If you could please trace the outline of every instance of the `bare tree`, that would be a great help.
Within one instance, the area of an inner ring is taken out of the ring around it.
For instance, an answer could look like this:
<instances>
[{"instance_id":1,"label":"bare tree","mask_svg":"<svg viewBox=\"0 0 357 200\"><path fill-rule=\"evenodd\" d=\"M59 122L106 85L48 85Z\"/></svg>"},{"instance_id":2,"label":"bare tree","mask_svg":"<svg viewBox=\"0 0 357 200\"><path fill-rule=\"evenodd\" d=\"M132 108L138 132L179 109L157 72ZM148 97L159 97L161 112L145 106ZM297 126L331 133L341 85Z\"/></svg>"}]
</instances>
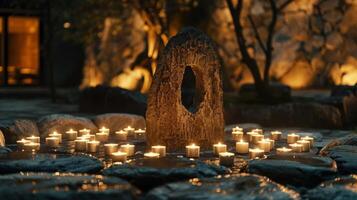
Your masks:
<instances>
[{"instance_id":1,"label":"bare tree","mask_svg":"<svg viewBox=\"0 0 357 200\"><path fill-rule=\"evenodd\" d=\"M267 28L268 34L264 42L259 32L251 14L248 14L248 20L250 24L254 34L254 36L259 46L262 50L265 56L265 60L264 67L263 76L261 76L257 60L249 54L246 36L243 33L243 27L241 21L242 16L242 12L244 5L244 0L239 0L234 6L233 0L226 0L229 9L232 17L235 32L237 40L242 58L242 62L247 65L253 77L255 84L256 90L259 96L263 98L272 98L272 95L270 93L269 84L270 80L269 77L269 73L271 65L273 58L273 44L274 32L277 21L278 16L286 6L288 6L294 0L287 0L279 6L275 0L269 0L271 11L271 20Z\"/></svg>"}]
</instances>

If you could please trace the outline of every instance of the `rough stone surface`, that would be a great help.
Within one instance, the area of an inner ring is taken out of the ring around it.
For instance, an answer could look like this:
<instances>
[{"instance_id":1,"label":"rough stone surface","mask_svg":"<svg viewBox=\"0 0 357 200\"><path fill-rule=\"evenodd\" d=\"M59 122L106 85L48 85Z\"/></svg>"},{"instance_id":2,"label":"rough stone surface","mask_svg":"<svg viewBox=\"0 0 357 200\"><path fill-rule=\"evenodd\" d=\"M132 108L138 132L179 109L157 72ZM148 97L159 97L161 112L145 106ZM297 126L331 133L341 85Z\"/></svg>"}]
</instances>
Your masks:
<instances>
[{"instance_id":1,"label":"rough stone surface","mask_svg":"<svg viewBox=\"0 0 357 200\"><path fill-rule=\"evenodd\" d=\"M84 128L91 129L91 130L96 132L97 128L92 121L86 118L73 116L72 115L62 114L55 114L51 115L45 116L39 119L37 123L40 133L40 134L43 138L54 131L56 131L60 133L64 133L65 132L71 128L75 130L79 130Z\"/></svg>"},{"instance_id":2,"label":"rough stone surface","mask_svg":"<svg viewBox=\"0 0 357 200\"><path fill-rule=\"evenodd\" d=\"M340 145L334 147L329 150L328 156L329 156L336 161L338 168L339 172L344 173L353 174L357 173L357 145Z\"/></svg>"},{"instance_id":3,"label":"rough stone surface","mask_svg":"<svg viewBox=\"0 0 357 200\"><path fill-rule=\"evenodd\" d=\"M192 143L198 144L204 148L209 147L214 143L222 140L224 136L223 101L223 97L221 77L221 66L213 44L211 40L201 32L195 29L190 28L184 30L177 35L171 38L160 58L159 65L150 91L148 95L148 107L146 115L147 123L147 133L149 145L164 144L167 146L169 151L180 149L183 150L187 144ZM186 67L190 67L195 75L196 83L195 95L192 106L188 109L184 107L181 101L181 88L184 72Z\"/></svg>"},{"instance_id":4,"label":"rough stone surface","mask_svg":"<svg viewBox=\"0 0 357 200\"><path fill-rule=\"evenodd\" d=\"M0 199L17 200L15 199L38 200L38 199L45 200L52 200L79 199L83 200L100 199L110 200L121 199L125 200L136 199L139 191L133 187L127 182L119 178L111 177L85 175L65 174L57 173L53 174L43 173L25 173L23 174L13 174L0 176Z\"/></svg>"},{"instance_id":5,"label":"rough stone surface","mask_svg":"<svg viewBox=\"0 0 357 200\"><path fill-rule=\"evenodd\" d=\"M0 131L0 147L1 147L5 146L6 142L5 144L5 138L1 130Z\"/></svg>"},{"instance_id":6,"label":"rough stone surface","mask_svg":"<svg viewBox=\"0 0 357 200\"><path fill-rule=\"evenodd\" d=\"M115 87L98 86L94 87L87 88L81 91L80 97L79 108L80 112L103 113L110 113L114 112L123 113L129 113L136 114L144 116L146 111L146 97L139 92L135 92Z\"/></svg>"},{"instance_id":7,"label":"rough stone surface","mask_svg":"<svg viewBox=\"0 0 357 200\"><path fill-rule=\"evenodd\" d=\"M59 158L55 158L43 156L39 155L32 159L8 160L2 160L0 163L0 174L6 174L22 172L61 172L84 173L95 173L101 170L103 167L102 163L97 159L91 157L85 156L75 156Z\"/></svg>"},{"instance_id":8,"label":"rough stone surface","mask_svg":"<svg viewBox=\"0 0 357 200\"><path fill-rule=\"evenodd\" d=\"M328 180L332 178L336 175L336 171L333 167L333 160L325 157L302 157L300 158L296 157L292 157L288 159L280 158L261 160L251 160L248 164L248 172L265 176L279 183L284 184L292 185L298 187L306 187L310 188L318 185L323 181Z\"/></svg>"},{"instance_id":9,"label":"rough stone surface","mask_svg":"<svg viewBox=\"0 0 357 200\"><path fill-rule=\"evenodd\" d=\"M12 150L8 148L1 146L0 147L0 156L2 154L6 154L12 152Z\"/></svg>"},{"instance_id":10,"label":"rough stone surface","mask_svg":"<svg viewBox=\"0 0 357 200\"><path fill-rule=\"evenodd\" d=\"M25 137L33 135L39 135L39 130L38 130L36 122L32 120L22 119L16 119L12 122L13 123L0 125L3 132L6 140L8 144L15 143L19 139L25 138Z\"/></svg>"},{"instance_id":11,"label":"rough stone surface","mask_svg":"<svg viewBox=\"0 0 357 200\"><path fill-rule=\"evenodd\" d=\"M210 164L206 164L201 161L193 161L183 158L181 159L167 158L154 159L156 160L145 159L137 160L129 164L113 166L105 170L102 172L106 175L119 177L125 179L142 189L146 190L166 183L178 181L187 180L191 178L195 178L212 177L222 174L228 173L228 169L224 167L219 166Z\"/></svg>"},{"instance_id":12,"label":"rough stone surface","mask_svg":"<svg viewBox=\"0 0 357 200\"><path fill-rule=\"evenodd\" d=\"M104 126L114 131L120 130L128 126L129 126L133 127L137 129L139 128L144 129L146 126L144 117L138 115L119 113L109 113L107 114L99 115L94 118L94 122L98 128Z\"/></svg>"},{"instance_id":13,"label":"rough stone surface","mask_svg":"<svg viewBox=\"0 0 357 200\"><path fill-rule=\"evenodd\" d=\"M155 200L180 199L211 200L222 199L226 200L241 199L292 199L299 199L299 194L292 190L285 188L285 187L271 181L264 177L246 174L241 174L236 176L224 178L208 178L200 180L198 179L194 179L189 182L184 182L172 183L153 189L146 195L145 199L150 200Z\"/></svg>"},{"instance_id":14,"label":"rough stone surface","mask_svg":"<svg viewBox=\"0 0 357 200\"><path fill-rule=\"evenodd\" d=\"M325 199L326 200L350 200L357 199L357 192L355 188L356 188L357 182L357 176L355 175L350 175L352 176L341 177L334 179L336 180L328 181L323 183L319 186L307 192L306 199L315 200Z\"/></svg>"}]
</instances>

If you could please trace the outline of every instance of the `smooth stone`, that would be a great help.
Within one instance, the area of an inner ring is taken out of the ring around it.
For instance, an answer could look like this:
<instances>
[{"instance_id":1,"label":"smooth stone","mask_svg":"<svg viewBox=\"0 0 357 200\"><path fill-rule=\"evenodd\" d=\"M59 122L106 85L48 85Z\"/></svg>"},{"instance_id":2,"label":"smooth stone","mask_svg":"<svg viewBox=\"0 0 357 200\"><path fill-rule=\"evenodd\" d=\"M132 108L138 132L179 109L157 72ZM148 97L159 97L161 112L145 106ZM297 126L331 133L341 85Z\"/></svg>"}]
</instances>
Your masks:
<instances>
[{"instance_id":1,"label":"smooth stone","mask_svg":"<svg viewBox=\"0 0 357 200\"><path fill-rule=\"evenodd\" d=\"M306 199L315 200L325 199L326 200L353 200L357 199L357 192L356 188L357 182L357 176L355 175L349 175L351 176L340 177L336 178L336 179L331 181L327 181L323 183L319 186L307 192Z\"/></svg>"},{"instance_id":2,"label":"smooth stone","mask_svg":"<svg viewBox=\"0 0 357 200\"><path fill-rule=\"evenodd\" d=\"M5 158L1 160L0 165L0 174L6 174L22 172L61 172L84 173L94 173L98 172L103 168L103 164L97 159L93 157L85 156L56 157L56 156L52 157L50 154L49 156L43 155L35 155L35 158L19 159L21 160L7 159ZM14 152L14 154L18 154L20 152Z\"/></svg>"},{"instance_id":3,"label":"smooth stone","mask_svg":"<svg viewBox=\"0 0 357 200\"><path fill-rule=\"evenodd\" d=\"M327 155L330 149L331 149L337 146L344 145L350 145L357 146L357 135L355 134L349 134L342 137L333 139L328 143L320 150L320 154L323 155Z\"/></svg>"},{"instance_id":4,"label":"smooth stone","mask_svg":"<svg viewBox=\"0 0 357 200\"><path fill-rule=\"evenodd\" d=\"M356 174L357 172L357 145L339 145L341 146L336 146L330 149L328 155L329 156L336 161L339 173L340 172L346 174Z\"/></svg>"},{"instance_id":5,"label":"smooth stone","mask_svg":"<svg viewBox=\"0 0 357 200\"><path fill-rule=\"evenodd\" d=\"M316 186L323 181L328 180L334 178L337 173L335 168L335 164L333 160L327 157L307 156L300 156L274 156L270 159L258 160L253 160L249 161L248 166L248 172L251 173L266 176L275 181L282 184L286 185L291 185L297 187L304 187L311 188Z\"/></svg>"},{"instance_id":6,"label":"smooth stone","mask_svg":"<svg viewBox=\"0 0 357 200\"><path fill-rule=\"evenodd\" d=\"M43 117L39 119L37 123L40 131L41 136L44 137L53 132L56 131L63 134L70 129L79 130L86 128L92 130L93 132L97 130L97 128L91 120L83 117L78 117L70 115L64 114L51 114L53 115L48 115Z\"/></svg>"},{"instance_id":7,"label":"smooth stone","mask_svg":"<svg viewBox=\"0 0 357 200\"><path fill-rule=\"evenodd\" d=\"M116 131L121 130L129 126L134 127L132 128L139 129L139 128L143 129L146 127L145 122L145 118L139 115L120 113L106 113L108 114L104 114L96 116L93 120L97 127L101 127L106 126L104 127L111 129L109 130Z\"/></svg>"},{"instance_id":8,"label":"smooth stone","mask_svg":"<svg viewBox=\"0 0 357 200\"><path fill-rule=\"evenodd\" d=\"M2 146L0 146L0 154L6 154L12 152L12 150L6 147Z\"/></svg>"},{"instance_id":9,"label":"smooth stone","mask_svg":"<svg viewBox=\"0 0 357 200\"><path fill-rule=\"evenodd\" d=\"M128 200L137 199L137 196L140 192L134 187L127 182L119 178L113 177L108 177L97 175L83 175L55 173L54 174L44 173L26 173L22 174L13 174L0 176L0 199L4 199L13 200L17 199L36 200L40 199L43 200L52 200L79 199L83 200L100 199L110 200L121 199Z\"/></svg>"},{"instance_id":10,"label":"smooth stone","mask_svg":"<svg viewBox=\"0 0 357 200\"><path fill-rule=\"evenodd\" d=\"M156 188L148 192L144 199L149 200L185 199L206 200L213 200L222 199L226 200L245 199L278 199L282 200L289 199L299 199L299 194L294 191L272 181L265 177L247 174L240 174L230 177L214 178L194 179L188 182L180 182L167 184Z\"/></svg>"},{"instance_id":11,"label":"smooth stone","mask_svg":"<svg viewBox=\"0 0 357 200\"><path fill-rule=\"evenodd\" d=\"M33 135L37 136L39 135L39 131L36 122L32 120L22 119L17 119L12 122L5 124L0 125L0 129L1 129L8 144L12 144L16 143L17 140ZM1 140L1 136L0 135L0 140ZM1 141L0 142L1 145Z\"/></svg>"},{"instance_id":12,"label":"smooth stone","mask_svg":"<svg viewBox=\"0 0 357 200\"><path fill-rule=\"evenodd\" d=\"M119 177L129 181L141 189L146 190L166 183L185 180L192 178L213 177L222 174L228 173L230 171L226 168L221 166L211 164L207 164L201 161L195 160L191 160L184 158L177 158L163 157L165 158L153 159L142 159L136 160L130 163L122 165L115 165L103 171L103 175L114 176Z\"/></svg>"}]
</instances>

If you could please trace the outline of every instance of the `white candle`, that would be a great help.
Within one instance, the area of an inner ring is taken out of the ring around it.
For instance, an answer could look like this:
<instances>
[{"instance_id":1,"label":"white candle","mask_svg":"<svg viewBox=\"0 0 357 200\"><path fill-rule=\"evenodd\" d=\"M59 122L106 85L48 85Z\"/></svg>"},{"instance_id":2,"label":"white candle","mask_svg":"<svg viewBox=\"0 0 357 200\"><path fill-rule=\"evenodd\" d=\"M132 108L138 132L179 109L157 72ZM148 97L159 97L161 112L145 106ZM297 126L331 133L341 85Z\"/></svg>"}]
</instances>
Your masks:
<instances>
[{"instance_id":1,"label":"white candle","mask_svg":"<svg viewBox=\"0 0 357 200\"><path fill-rule=\"evenodd\" d=\"M252 140L251 140L253 144L258 144L258 142L262 140L263 138L264 140L264 135L258 134L252 134L251 136Z\"/></svg>"},{"instance_id":2,"label":"white candle","mask_svg":"<svg viewBox=\"0 0 357 200\"><path fill-rule=\"evenodd\" d=\"M251 131L261 135L263 134L263 130L261 129L254 129Z\"/></svg>"},{"instance_id":3,"label":"white candle","mask_svg":"<svg viewBox=\"0 0 357 200\"><path fill-rule=\"evenodd\" d=\"M127 156L133 156L135 152L135 145L129 144L125 144L120 146L120 149L122 152L126 152L127 154Z\"/></svg>"},{"instance_id":4,"label":"white candle","mask_svg":"<svg viewBox=\"0 0 357 200\"><path fill-rule=\"evenodd\" d=\"M67 140L68 140L72 141L76 139L77 137L78 132L73 130L74 129L71 129L67 131L65 135Z\"/></svg>"},{"instance_id":5,"label":"white candle","mask_svg":"<svg viewBox=\"0 0 357 200\"><path fill-rule=\"evenodd\" d=\"M147 152L149 153L144 153L144 157L147 158L159 158L160 156L160 154L159 153L151 152Z\"/></svg>"},{"instance_id":6,"label":"white candle","mask_svg":"<svg viewBox=\"0 0 357 200\"><path fill-rule=\"evenodd\" d=\"M141 129L136 130L134 131L135 135L135 139L136 138L140 139L138 138L144 138L146 131Z\"/></svg>"},{"instance_id":7,"label":"white candle","mask_svg":"<svg viewBox=\"0 0 357 200\"><path fill-rule=\"evenodd\" d=\"M156 146L152 146L151 149L152 152L157 153L161 156L159 157L165 157L166 155L166 146L158 145L154 145Z\"/></svg>"},{"instance_id":8,"label":"white candle","mask_svg":"<svg viewBox=\"0 0 357 200\"><path fill-rule=\"evenodd\" d=\"M99 132L104 133L105 133L109 134L110 132L111 131L107 128L103 126L103 127L99 129Z\"/></svg>"},{"instance_id":9,"label":"white candle","mask_svg":"<svg viewBox=\"0 0 357 200\"><path fill-rule=\"evenodd\" d=\"M90 134L91 130L89 129L84 128L84 129L79 130L79 136L85 135L86 134Z\"/></svg>"},{"instance_id":10,"label":"white candle","mask_svg":"<svg viewBox=\"0 0 357 200\"><path fill-rule=\"evenodd\" d=\"M117 140L122 141L126 141L127 139L128 133L126 131L122 130L118 131L115 132L116 138Z\"/></svg>"},{"instance_id":11,"label":"white candle","mask_svg":"<svg viewBox=\"0 0 357 200\"><path fill-rule=\"evenodd\" d=\"M248 137L248 141L251 142L252 140L252 135L256 135L258 133L252 132L248 132L246 133Z\"/></svg>"},{"instance_id":12,"label":"white candle","mask_svg":"<svg viewBox=\"0 0 357 200\"><path fill-rule=\"evenodd\" d=\"M260 141L258 141L258 144L257 144L260 149L264 150L264 152L270 152L270 141L268 141L264 139Z\"/></svg>"},{"instance_id":13,"label":"white candle","mask_svg":"<svg viewBox=\"0 0 357 200\"><path fill-rule=\"evenodd\" d=\"M26 137L26 139L33 143L40 143L40 137L36 136L35 136L31 135L33 136Z\"/></svg>"},{"instance_id":14,"label":"white candle","mask_svg":"<svg viewBox=\"0 0 357 200\"><path fill-rule=\"evenodd\" d=\"M302 152L303 146L303 145L295 143L291 144L289 144L289 147L295 152L299 152L297 153Z\"/></svg>"},{"instance_id":15,"label":"white candle","mask_svg":"<svg viewBox=\"0 0 357 200\"><path fill-rule=\"evenodd\" d=\"M85 134L80 137L85 138L86 138L86 139L91 141L96 139L96 135L92 134Z\"/></svg>"},{"instance_id":16,"label":"white candle","mask_svg":"<svg viewBox=\"0 0 357 200\"><path fill-rule=\"evenodd\" d=\"M233 132L243 132L243 128L242 128L238 126L237 126L233 128L232 131Z\"/></svg>"},{"instance_id":17,"label":"white candle","mask_svg":"<svg viewBox=\"0 0 357 200\"><path fill-rule=\"evenodd\" d=\"M95 135L96 140L101 141L99 142L104 142L108 141L109 137L109 133L107 132L100 132L96 133L96 137Z\"/></svg>"},{"instance_id":18,"label":"white candle","mask_svg":"<svg viewBox=\"0 0 357 200\"><path fill-rule=\"evenodd\" d=\"M94 153L98 151L98 149L100 142L98 141L95 140L91 141L87 141L87 152Z\"/></svg>"},{"instance_id":19,"label":"white candle","mask_svg":"<svg viewBox=\"0 0 357 200\"><path fill-rule=\"evenodd\" d=\"M271 139L276 140L280 140L282 135L282 132L278 131L272 131L271 134Z\"/></svg>"},{"instance_id":20,"label":"white candle","mask_svg":"<svg viewBox=\"0 0 357 200\"><path fill-rule=\"evenodd\" d=\"M21 140L17 140L17 148L21 150L24 149L24 144L26 143L30 143L31 141L30 140L22 139Z\"/></svg>"},{"instance_id":21,"label":"white candle","mask_svg":"<svg viewBox=\"0 0 357 200\"><path fill-rule=\"evenodd\" d=\"M60 139L57 137L46 137L46 145L50 147L55 148L59 147Z\"/></svg>"},{"instance_id":22,"label":"white candle","mask_svg":"<svg viewBox=\"0 0 357 200\"><path fill-rule=\"evenodd\" d=\"M249 143L247 142L245 142L242 140L238 142L236 142L236 152L241 154L245 154L248 153L249 149Z\"/></svg>"},{"instance_id":23,"label":"white candle","mask_svg":"<svg viewBox=\"0 0 357 200\"><path fill-rule=\"evenodd\" d=\"M308 136L301 137L301 140L306 140L310 142L310 148L312 148L314 143L314 138L309 136Z\"/></svg>"},{"instance_id":24,"label":"white candle","mask_svg":"<svg viewBox=\"0 0 357 200\"><path fill-rule=\"evenodd\" d=\"M219 143L213 145L213 151L214 155L217 155L218 157L219 153L226 152L227 150L227 145L223 144L219 142Z\"/></svg>"},{"instance_id":25,"label":"white candle","mask_svg":"<svg viewBox=\"0 0 357 200\"><path fill-rule=\"evenodd\" d=\"M55 131L47 136L52 137L58 137L61 144L62 142L62 134L58 133Z\"/></svg>"},{"instance_id":26,"label":"white candle","mask_svg":"<svg viewBox=\"0 0 357 200\"><path fill-rule=\"evenodd\" d=\"M253 159L258 158L260 158L264 156L264 150L259 148L255 148L253 149L249 149L249 158Z\"/></svg>"},{"instance_id":27,"label":"white candle","mask_svg":"<svg viewBox=\"0 0 357 200\"><path fill-rule=\"evenodd\" d=\"M86 139L79 139L75 140L75 150L78 151L86 151L87 145L88 140Z\"/></svg>"},{"instance_id":28,"label":"white candle","mask_svg":"<svg viewBox=\"0 0 357 200\"><path fill-rule=\"evenodd\" d=\"M290 133L292 134L288 134L287 137L287 143L290 144L295 143L299 140L300 136L294 133Z\"/></svg>"},{"instance_id":29,"label":"white candle","mask_svg":"<svg viewBox=\"0 0 357 200\"><path fill-rule=\"evenodd\" d=\"M114 152L111 154L111 158L113 162L125 162L127 159L127 153L125 152L117 151L119 152Z\"/></svg>"},{"instance_id":30,"label":"white candle","mask_svg":"<svg viewBox=\"0 0 357 200\"><path fill-rule=\"evenodd\" d=\"M114 152L117 152L118 150L118 144L110 143L106 144L104 144L105 153L106 155L110 155Z\"/></svg>"},{"instance_id":31,"label":"white candle","mask_svg":"<svg viewBox=\"0 0 357 200\"><path fill-rule=\"evenodd\" d=\"M25 143L24 146L24 150L27 151L31 152L32 151L39 151L40 149L40 143L30 142L29 143Z\"/></svg>"},{"instance_id":32,"label":"white candle","mask_svg":"<svg viewBox=\"0 0 357 200\"><path fill-rule=\"evenodd\" d=\"M297 143L302 145L302 151L306 152L310 151L310 141L306 140L298 140Z\"/></svg>"},{"instance_id":33,"label":"white candle","mask_svg":"<svg viewBox=\"0 0 357 200\"><path fill-rule=\"evenodd\" d=\"M134 134L134 130L136 130L130 126L127 127L123 129L123 130L127 132L129 136L130 135L133 135Z\"/></svg>"},{"instance_id":34,"label":"white candle","mask_svg":"<svg viewBox=\"0 0 357 200\"><path fill-rule=\"evenodd\" d=\"M263 139L270 142L270 150L274 149L275 144L275 140L267 138L265 139Z\"/></svg>"},{"instance_id":35,"label":"white candle","mask_svg":"<svg viewBox=\"0 0 357 200\"><path fill-rule=\"evenodd\" d=\"M279 155L286 155L292 152L292 149L290 148L283 147L281 148L277 148L276 150L276 154Z\"/></svg>"},{"instance_id":36,"label":"white candle","mask_svg":"<svg viewBox=\"0 0 357 200\"><path fill-rule=\"evenodd\" d=\"M230 152L223 152L219 153L219 159L220 165L227 166L233 166L234 164L234 158L235 154Z\"/></svg>"},{"instance_id":37,"label":"white candle","mask_svg":"<svg viewBox=\"0 0 357 200\"><path fill-rule=\"evenodd\" d=\"M235 141L239 141L243 139L243 132L241 131L236 131L232 132L232 139Z\"/></svg>"},{"instance_id":38,"label":"white candle","mask_svg":"<svg viewBox=\"0 0 357 200\"><path fill-rule=\"evenodd\" d=\"M193 144L186 146L186 156L190 158L198 158L200 153L200 146Z\"/></svg>"}]
</instances>

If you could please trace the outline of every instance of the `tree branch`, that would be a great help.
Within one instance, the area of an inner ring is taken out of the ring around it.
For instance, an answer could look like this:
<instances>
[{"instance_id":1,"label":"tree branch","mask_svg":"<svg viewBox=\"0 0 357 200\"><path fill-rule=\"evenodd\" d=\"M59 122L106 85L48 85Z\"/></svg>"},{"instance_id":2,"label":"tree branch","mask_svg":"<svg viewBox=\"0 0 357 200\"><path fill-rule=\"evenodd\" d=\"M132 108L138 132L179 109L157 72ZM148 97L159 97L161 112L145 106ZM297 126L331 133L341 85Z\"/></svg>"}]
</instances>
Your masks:
<instances>
[{"instance_id":1,"label":"tree branch","mask_svg":"<svg viewBox=\"0 0 357 200\"><path fill-rule=\"evenodd\" d=\"M255 33L255 38L256 38L259 44L259 45L263 51L265 53L266 53L266 49L263 43L259 33L256 26L254 21L251 15L249 13L248 18L248 19L253 29L254 35Z\"/></svg>"},{"instance_id":2,"label":"tree branch","mask_svg":"<svg viewBox=\"0 0 357 200\"><path fill-rule=\"evenodd\" d=\"M287 1L283 3L283 4L279 6L278 11L279 9L279 13L281 11L291 3L295 0L287 0Z\"/></svg>"}]
</instances>

